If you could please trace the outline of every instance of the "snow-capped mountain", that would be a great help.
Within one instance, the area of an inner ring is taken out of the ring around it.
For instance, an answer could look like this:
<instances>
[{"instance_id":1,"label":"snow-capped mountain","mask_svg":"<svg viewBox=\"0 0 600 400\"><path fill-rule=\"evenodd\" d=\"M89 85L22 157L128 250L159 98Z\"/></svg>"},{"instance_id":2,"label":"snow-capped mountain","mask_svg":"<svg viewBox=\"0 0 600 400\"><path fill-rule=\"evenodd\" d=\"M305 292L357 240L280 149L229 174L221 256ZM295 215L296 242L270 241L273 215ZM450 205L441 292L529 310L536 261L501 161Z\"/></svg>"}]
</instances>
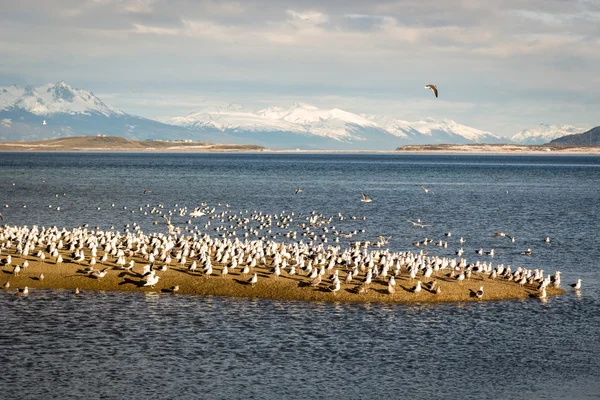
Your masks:
<instances>
[{"instance_id":1,"label":"snow-capped mountain","mask_svg":"<svg viewBox=\"0 0 600 400\"><path fill-rule=\"evenodd\" d=\"M75 89L65 82L61 81L54 84L49 84L37 87L30 86L22 87L14 85L0 88L0 141L8 141L39 140L73 136L105 134L121 136L130 139L190 139L204 141L218 140L222 143L238 143L235 138L230 137L217 130L205 131L199 130L191 131L184 128L163 124L156 121L130 115L116 108L106 104L91 92L81 89Z\"/></svg>"},{"instance_id":2,"label":"snow-capped mountain","mask_svg":"<svg viewBox=\"0 0 600 400\"><path fill-rule=\"evenodd\" d=\"M561 137L568 135L581 133L590 128L579 128L569 125L549 125L542 123L534 128L526 129L521 131L513 136L511 140L517 143L526 144L544 144Z\"/></svg>"},{"instance_id":3,"label":"snow-capped mountain","mask_svg":"<svg viewBox=\"0 0 600 400\"><path fill-rule=\"evenodd\" d=\"M289 147L307 147L333 149L337 148L372 149L394 148L401 144L452 143L489 143L508 142L509 140L490 133L456 123L450 120L437 121L430 118L416 122L412 122L386 117L363 114L359 115L336 108L332 109L323 109L304 103L295 103L288 107L273 106L256 111L249 111L238 105L229 105L209 108L181 117L159 119L163 122L192 129L211 127L235 136L243 137L247 140L258 140L259 144L273 147L271 140L276 139Z\"/></svg>"},{"instance_id":4,"label":"snow-capped mountain","mask_svg":"<svg viewBox=\"0 0 600 400\"><path fill-rule=\"evenodd\" d=\"M413 122L381 116L363 115L369 120L375 122L389 133L414 143L422 144L429 143L447 143L451 144L472 143L495 143L508 142L509 140L489 132L456 123L455 121L446 119L439 121L432 118L427 118L423 120Z\"/></svg>"},{"instance_id":5,"label":"snow-capped mountain","mask_svg":"<svg viewBox=\"0 0 600 400\"><path fill-rule=\"evenodd\" d=\"M94 113L101 114L106 116L117 115L125 115L123 111L109 106L104 103L91 92L85 90L73 88L63 81L53 84L49 84L35 88L31 86L22 87L14 85L8 87L0 88L0 108L5 110L18 109L31 113L35 115L46 116L59 113L64 114L79 114L90 115Z\"/></svg>"}]
</instances>

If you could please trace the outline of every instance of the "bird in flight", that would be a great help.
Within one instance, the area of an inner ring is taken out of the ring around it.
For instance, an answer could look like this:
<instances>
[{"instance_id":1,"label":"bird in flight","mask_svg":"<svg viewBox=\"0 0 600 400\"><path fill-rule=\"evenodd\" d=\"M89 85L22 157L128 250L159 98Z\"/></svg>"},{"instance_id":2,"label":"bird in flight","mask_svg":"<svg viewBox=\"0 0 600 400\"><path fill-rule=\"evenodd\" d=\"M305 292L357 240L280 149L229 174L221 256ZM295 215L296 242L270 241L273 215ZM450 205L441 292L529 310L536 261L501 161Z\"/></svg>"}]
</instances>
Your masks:
<instances>
[{"instance_id":1,"label":"bird in flight","mask_svg":"<svg viewBox=\"0 0 600 400\"><path fill-rule=\"evenodd\" d=\"M369 196L364 193L362 193L362 200L360 201L365 202L372 202L372 200Z\"/></svg>"},{"instance_id":2,"label":"bird in flight","mask_svg":"<svg viewBox=\"0 0 600 400\"><path fill-rule=\"evenodd\" d=\"M417 220L420 222L415 222L411 220L406 220L409 222L414 226L422 228L427 227L432 225L429 225L423 224L419 221L421 220Z\"/></svg>"},{"instance_id":3,"label":"bird in flight","mask_svg":"<svg viewBox=\"0 0 600 400\"><path fill-rule=\"evenodd\" d=\"M298 194L302 192L301 188L299 187L298 186L295 192L295 194Z\"/></svg>"},{"instance_id":4,"label":"bird in flight","mask_svg":"<svg viewBox=\"0 0 600 400\"><path fill-rule=\"evenodd\" d=\"M436 86L437 85L429 84L424 87L424 88L432 90L436 98L438 98L438 90Z\"/></svg>"},{"instance_id":5,"label":"bird in flight","mask_svg":"<svg viewBox=\"0 0 600 400\"><path fill-rule=\"evenodd\" d=\"M497 232L492 235L495 237L506 237L512 240L512 236L508 235L507 233L501 232Z\"/></svg>"},{"instance_id":6,"label":"bird in flight","mask_svg":"<svg viewBox=\"0 0 600 400\"><path fill-rule=\"evenodd\" d=\"M420 188L424 190L425 193L430 193L435 194L435 192L434 192L430 189L423 187L425 186L420 186Z\"/></svg>"}]
</instances>

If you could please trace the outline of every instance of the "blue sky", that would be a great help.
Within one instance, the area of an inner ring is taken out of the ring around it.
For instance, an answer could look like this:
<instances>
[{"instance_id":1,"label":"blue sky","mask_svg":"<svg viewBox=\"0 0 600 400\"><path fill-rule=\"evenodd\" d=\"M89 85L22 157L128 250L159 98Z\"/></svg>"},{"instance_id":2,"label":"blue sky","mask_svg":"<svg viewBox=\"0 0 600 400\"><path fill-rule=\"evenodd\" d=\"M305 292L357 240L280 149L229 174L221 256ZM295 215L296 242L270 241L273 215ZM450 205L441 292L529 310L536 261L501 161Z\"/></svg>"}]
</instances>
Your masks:
<instances>
[{"instance_id":1,"label":"blue sky","mask_svg":"<svg viewBox=\"0 0 600 400\"><path fill-rule=\"evenodd\" d=\"M251 109L275 105L285 106L298 101L326 108L338 107L351 112L386 115L412 121L427 117L452 119L460 123L506 136L541 123L592 126L600 125L600 0L512 0L498 1L458 0L435 1L423 0L324 1L308 0L253 1L133 0L21 0L17 2L0 0L0 85L19 84L37 85L64 80L76 87L89 89L106 102L131 113L147 117L184 115L215 102L239 103ZM428 83L438 84L440 99L436 99L422 87Z\"/></svg>"}]
</instances>

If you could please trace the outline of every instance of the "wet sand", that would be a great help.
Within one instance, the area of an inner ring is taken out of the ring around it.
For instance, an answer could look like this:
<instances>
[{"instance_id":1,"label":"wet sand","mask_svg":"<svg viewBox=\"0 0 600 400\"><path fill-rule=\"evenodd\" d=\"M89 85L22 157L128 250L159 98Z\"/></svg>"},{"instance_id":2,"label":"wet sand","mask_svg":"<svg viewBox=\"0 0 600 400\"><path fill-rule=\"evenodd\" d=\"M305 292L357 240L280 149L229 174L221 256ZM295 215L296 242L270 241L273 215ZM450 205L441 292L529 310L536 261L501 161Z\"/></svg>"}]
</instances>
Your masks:
<instances>
[{"instance_id":1,"label":"wet sand","mask_svg":"<svg viewBox=\"0 0 600 400\"><path fill-rule=\"evenodd\" d=\"M154 292L170 294L172 286L179 285L178 294L209 295L310 301L346 302L425 303L456 302L520 299L536 297L538 284L521 287L516 283L500 279L492 280L474 273L471 278L460 283L447 276L448 271L441 272L430 279L421 279L424 289L419 293L412 292L417 280L411 281L405 272L396 277L396 293L390 295L387 290L388 284L381 277L373 279L366 293L356 293L360 283L357 279L348 284L344 282L345 272L340 269L341 290L333 294L329 289L330 281L324 278L322 283L317 287L310 287L308 276L298 275L291 276L284 271L276 278L267 267L259 266L252 270L258 274L258 281L254 287L248 283L250 276L242 275L239 267L232 273L221 277L222 264L213 263L214 273L209 277L202 274L201 268L192 273L185 267L172 263L167 271L157 272L160 279L154 288L141 286L143 282L141 276L142 266L148 264L138 257L128 258L136 261L132 271L121 269L113 263L96 263L95 270L110 269L105 277L99 279L88 276L83 270L89 266L89 257L80 264L70 261L66 252L61 252L64 262L57 265L54 260L41 262L34 256L22 257L4 248L0 256L4 260L9 253L12 257L11 267L2 266L0 277L0 285L10 281L9 291L16 292L16 288L28 287L30 291L40 288L63 289L73 290L78 287L83 294L87 291L125 291ZM428 291L426 282L436 279L441 288L441 293L437 295ZM23 269L15 276L13 272L14 265L20 265L27 259L30 267ZM548 296L563 294L564 290L547 287ZM476 299L475 293L481 285L484 289L483 300ZM39 279L40 273L44 273L44 280Z\"/></svg>"}]
</instances>

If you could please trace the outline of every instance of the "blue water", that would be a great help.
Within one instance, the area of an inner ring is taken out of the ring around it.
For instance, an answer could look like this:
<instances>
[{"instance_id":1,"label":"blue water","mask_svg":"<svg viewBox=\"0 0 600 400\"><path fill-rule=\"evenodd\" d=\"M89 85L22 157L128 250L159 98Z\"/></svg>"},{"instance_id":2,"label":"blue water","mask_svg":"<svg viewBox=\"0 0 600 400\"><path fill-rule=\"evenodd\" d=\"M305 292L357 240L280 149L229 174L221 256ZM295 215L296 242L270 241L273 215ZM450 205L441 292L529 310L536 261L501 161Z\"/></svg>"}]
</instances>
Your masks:
<instances>
[{"instance_id":1,"label":"blue water","mask_svg":"<svg viewBox=\"0 0 600 400\"><path fill-rule=\"evenodd\" d=\"M428 246L430 254L453 255L461 236L467 240L463 247L469 261L477 260L474 249L496 249L495 263L563 272L563 287L581 277L584 289L541 302L534 300L431 305L338 304L125 293L90 293L77 297L66 291L34 290L27 298L0 292L0 381L3 398L77 398L82 396L120 398L452 398L535 399L600 398L600 286L598 233L600 209L600 158L583 156L474 156L304 154L134 154L0 153L0 204L7 224L70 227L86 224L120 230L136 222L146 231L165 230L156 215L144 215L145 206L163 204L168 209L199 206L202 201L221 210L228 204L233 211L295 212L297 223L312 211L358 217L334 223L340 231L365 229L351 240L372 240L380 234L393 236L389 245L393 250L417 250L410 244L425 237L449 242L448 249ZM172 217L176 225L216 234L203 226L206 216L186 225L187 217ZM414 229L406 220L420 218L431 227ZM516 243L491 235L500 230L516 236ZM375 199L372 203L360 203L361 191ZM519 254L529 247L534 252L530 258ZM420 184L435 191L435 195L423 193ZM553 239L550 245L542 241L547 235ZM304 191L294 196L297 185Z\"/></svg>"}]
</instances>

